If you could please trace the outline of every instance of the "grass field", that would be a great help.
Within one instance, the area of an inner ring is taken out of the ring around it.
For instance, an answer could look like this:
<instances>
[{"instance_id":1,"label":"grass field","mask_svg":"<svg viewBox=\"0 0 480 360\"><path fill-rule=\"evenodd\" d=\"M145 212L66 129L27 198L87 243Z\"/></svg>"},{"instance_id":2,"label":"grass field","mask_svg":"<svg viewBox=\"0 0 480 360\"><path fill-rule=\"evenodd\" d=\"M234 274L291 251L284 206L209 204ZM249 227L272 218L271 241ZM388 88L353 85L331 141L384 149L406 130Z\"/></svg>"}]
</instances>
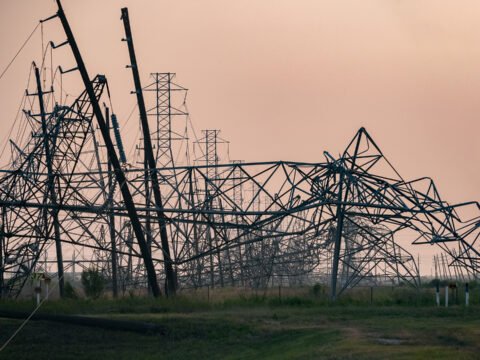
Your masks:
<instances>
[{"instance_id":1,"label":"grass field","mask_svg":"<svg viewBox=\"0 0 480 360\"><path fill-rule=\"evenodd\" d=\"M202 297L185 296L172 299L125 298L118 300L78 300L49 302L42 306L41 312L53 314L80 314L105 318L140 321L160 324L165 331L161 333L144 334L128 331L119 331L40 320L30 321L25 327L0 355L2 359L229 359L441 359L480 359L480 305L466 307L458 305L447 308L439 308L421 303L400 305L379 303L341 303L335 306L308 296L285 296L280 298L250 295L206 300ZM0 318L0 344L4 343L20 324L21 320ZM0 309L31 310L33 305L30 301L20 302L0 302Z\"/></svg>"}]
</instances>

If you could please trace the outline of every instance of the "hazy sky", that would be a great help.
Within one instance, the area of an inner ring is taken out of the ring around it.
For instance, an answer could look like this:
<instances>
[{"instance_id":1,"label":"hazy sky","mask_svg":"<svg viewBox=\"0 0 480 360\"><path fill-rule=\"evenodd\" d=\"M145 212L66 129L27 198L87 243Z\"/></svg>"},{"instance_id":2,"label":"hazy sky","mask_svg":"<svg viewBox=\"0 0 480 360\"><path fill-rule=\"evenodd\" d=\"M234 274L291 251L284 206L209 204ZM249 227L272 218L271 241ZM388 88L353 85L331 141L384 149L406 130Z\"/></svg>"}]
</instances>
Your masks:
<instances>
[{"instance_id":1,"label":"hazy sky","mask_svg":"<svg viewBox=\"0 0 480 360\"><path fill-rule=\"evenodd\" d=\"M231 158L249 161L278 160L323 161L323 149L338 155L360 126L365 126L390 160L406 179L429 176L435 180L442 196L449 202L479 200L480 168L480 120L480 1L472 1L316 0L265 1L251 0L233 1L217 0L195 1L134 0L128 1L100 0L64 0L63 4L91 75L98 73L106 74L111 84L115 109L122 124L135 101L130 92L133 88L130 71L124 67L128 62L127 46L120 40L123 36L120 8L128 5L140 69L145 83L150 72L177 72L177 82L190 89L188 103L196 129L221 128L223 137L231 141ZM53 0L0 0L0 71L4 68L39 20L55 13L56 7ZM0 83L0 101L1 117L0 138L3 142L12 123L25 85L31 59L40 55L40 32L38 32ZM44 26L45 37L60 42L65 38L55 19ZM131 121L123 133L127 145L132 143L138 124ZM65 56L64 69L75 64L71 57Z\"/></svg>"}]
</instances>

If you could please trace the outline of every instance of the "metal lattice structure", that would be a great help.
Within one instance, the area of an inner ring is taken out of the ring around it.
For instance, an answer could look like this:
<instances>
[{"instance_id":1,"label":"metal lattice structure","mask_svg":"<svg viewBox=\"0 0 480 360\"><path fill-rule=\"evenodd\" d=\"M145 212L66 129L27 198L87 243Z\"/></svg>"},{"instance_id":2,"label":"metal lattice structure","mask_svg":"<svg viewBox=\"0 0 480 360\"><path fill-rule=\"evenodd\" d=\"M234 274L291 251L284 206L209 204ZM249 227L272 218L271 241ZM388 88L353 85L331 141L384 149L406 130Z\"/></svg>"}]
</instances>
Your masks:
<instances>
[{"instance_id":1,"label":"metal lattice structure","mask_svg":"<svg viewBox=\"0 0 480 360\"><path fill-rule=\"evenodd\" d=\"M152 73L153 82L142 89L126 8L122 11L143 132L138 150L145 156L130 166L122 142L119 119L106 108L102 112L99 105L106 96L107 81L103 75L90 79L59 1L58 16L62 22L86 89L73 103L60 105L45 101L40 80L31 96L38 98L23 115L32 135L22 144L12 143L12 160L0 178L0 286L2 296L18 296L32 272L53 271L45 257L54 258L55 270L62 285L66 265L96 266L110 279L114 296L121 290L148 286L155 297L161 294L158 279L165 284L166 294L173 294L179 288L237 286L265 287L274 284L297 284L314 280L329 283L332 300L346 289L365 282L419 283L419 270L414 258L400 242L398 237L408 237L413 244L435 244L442 249L450 264L459 267L464 274L475 277L479 274L480 205L476 202L451 205L441 199L433 181L427 178L406 181L397 172L365 129L359 130L341 155L334 157L325 151L323 160L317 163L218 161L218 130L207 130L197 143L206 147L197 163L177 164L172 147L173 135L172 116L185 116L189 113L172 105L171 94L174 89L182 92L187 89L172 83L172 73ZM155 95L144 104L143 91L150 91ZM65 253L75 259L70 262L64 261ZM35 69L38 80L41 74Z\"/></svg>"}]
</instances>

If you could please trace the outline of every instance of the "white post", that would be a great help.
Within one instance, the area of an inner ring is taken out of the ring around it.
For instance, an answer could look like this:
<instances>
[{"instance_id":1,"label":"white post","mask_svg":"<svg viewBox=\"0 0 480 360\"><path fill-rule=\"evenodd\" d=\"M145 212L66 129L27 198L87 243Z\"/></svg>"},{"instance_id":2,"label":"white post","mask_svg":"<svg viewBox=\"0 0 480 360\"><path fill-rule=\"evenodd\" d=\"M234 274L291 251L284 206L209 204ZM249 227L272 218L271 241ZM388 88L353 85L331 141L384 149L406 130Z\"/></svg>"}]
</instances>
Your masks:
<instances>
[{"instance_id":1,"label":"white post","mask_svg":"<svg viewBox=\"0 0 480 360\"><path fill-rule=\"evenodd\" d=\"M436 288L436 304L438 308L440 305L440 289L439 284L437 281Z\"/></svg>"},{"instance_id":2,"label":"white post","mask_svg":"<svg viewBox=\"0 0 480 360\"><path fill-rule=\"evenodd\" d=\"M76 274L75 269L76 259L75 252L73 252L73 260L72 258L73 262L72 266L73 278L73 283L75 283L76 278Z\"/></svg>"},{"instance_id":3,"label":"white post","mask_svg":"<svg viewBox=\"0 0 480 360\"><path fill-rule=\"evenodd\" d=\"M465 305L468 306L469 306L469 285L467 282L465 285Z\"/></svg>"},{"instance_id":4,"label":"white post","mask_svg":"<svg viewBox=\"0 0 480 360\"><path fill-rule=\"evenodd\" d=\"M36 301L38 307L40 303L41 286L40 279L37 279L36 282L35 290L36 296Z\"/></svg>"},{"instance_id":5,"label":"white post","mask_svg":"<svg viewBox=\"0 0 480 360\"><path fill-rule=\"evenodd\" d=\"M448 285L446 285L445 288L445 307L448 307L448 303L449 289Z\"/></svg>"}]
</instances>

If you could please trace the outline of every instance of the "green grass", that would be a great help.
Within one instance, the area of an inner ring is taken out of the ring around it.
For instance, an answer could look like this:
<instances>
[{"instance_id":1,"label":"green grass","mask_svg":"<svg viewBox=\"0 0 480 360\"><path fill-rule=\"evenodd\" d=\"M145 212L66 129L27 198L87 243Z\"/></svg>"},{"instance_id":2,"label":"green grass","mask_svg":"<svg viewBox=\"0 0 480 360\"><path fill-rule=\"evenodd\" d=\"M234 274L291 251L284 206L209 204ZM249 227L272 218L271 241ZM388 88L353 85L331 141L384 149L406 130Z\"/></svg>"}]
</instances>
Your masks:
<instances>
[{"instance_id":1,"label":"green grass","mask_svg":"<svg viewBox=\"0 0 480 360\"><path fill-rule=\"evenodd\" d=\"M127 298L116 300L99 300L53 301L43 305L41 312L68 314L88 314L116 319L144 321L158 323L166 329L166 333L147 335L124 331L114 331L47 321L30 321L6 349L0 353L0 359L134 359L333 359L476 359L480 351L480 308L477 304L469 307L454 306L447 309L425 306L421 302L397 305L382 301L376 304L349 302L345 300L336 305L327 304L323 299L306 294L279 297L250 294L207 301L200 297L180 296L174 299ZM20 320L0 319L0 344L4 343L20 324ZM0 302L0 309L32 310L33 302L5 302Z\"/></svg>"}]
</instances>

